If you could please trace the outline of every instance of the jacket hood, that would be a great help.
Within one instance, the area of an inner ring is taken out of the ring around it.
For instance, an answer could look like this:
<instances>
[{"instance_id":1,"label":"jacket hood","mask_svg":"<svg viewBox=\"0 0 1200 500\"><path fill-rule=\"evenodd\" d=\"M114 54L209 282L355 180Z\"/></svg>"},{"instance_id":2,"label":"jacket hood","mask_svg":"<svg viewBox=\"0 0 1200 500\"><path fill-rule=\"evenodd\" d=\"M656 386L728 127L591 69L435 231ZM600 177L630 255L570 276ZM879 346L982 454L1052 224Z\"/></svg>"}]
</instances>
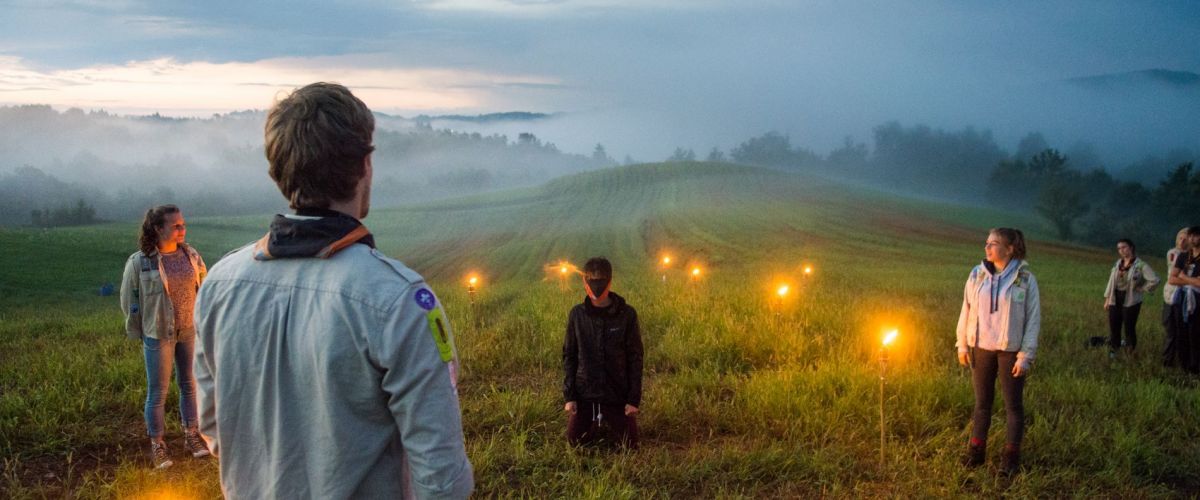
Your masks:
<instances>
[{"instance_id":1,"label":"jacket hood","mask_svg":"<svg viewBox=\"0 0 1200 500\"><path fill-rule=\"evenodd\" d=\"M982 260L980 267L990 276L994 278L1006 279L1010 276L1013 276L1028 267L1029 267L1027 261L1020 259L1013 259L1007 267L1001 272L997 274L994 264L986 260Z\"/></svg>"},{"instance_id":2,"label":"jacket hood","mask_svg":"<svg viewBox=\"0 0 1200 500\"><path fill-rule=\"evenodd\" d=\"M610 290L609 295L611 302L608 306L603 308L594 306L588 297L584 297L582 304L586 313L591 316L602 315L606 315L613 316L619 314L626 305L625 299L616 293Z\"/></svg>"},{"instance_id":3,"label":"jacket hood","mask_svg":"<svg viewBox=\"0 0 1200 500\"><path fill-rule=\"evenodd\" d=\"M266 260L292 258L327 258L352 244L359 243L375 248L373 236L359 220L343 213L326 209L299 209L295 215L276 215L271 223L269 232L255 244L254 259L259 260Z\"/></svg>"}]
</instances>

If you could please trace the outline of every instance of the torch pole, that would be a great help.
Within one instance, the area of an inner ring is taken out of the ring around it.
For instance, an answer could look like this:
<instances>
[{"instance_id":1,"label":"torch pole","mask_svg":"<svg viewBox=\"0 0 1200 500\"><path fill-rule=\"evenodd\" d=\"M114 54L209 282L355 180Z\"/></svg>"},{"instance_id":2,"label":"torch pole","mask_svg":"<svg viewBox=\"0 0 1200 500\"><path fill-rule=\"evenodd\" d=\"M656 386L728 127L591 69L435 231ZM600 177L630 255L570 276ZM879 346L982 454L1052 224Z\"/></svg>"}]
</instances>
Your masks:
<instances>
[{"instance_id":1,"label":"torch pole","mask_svg":"<svg viewBox=\"0 0 1200 500\"><path fill-rule=\"evenodd\" d=\"M880 387L879 410L880 432L880 469L883 470L885 462L885 445L886 441L885 426L884 399L884 392L885 374L887 359L887 353L885 348L880 348Z\"/></svg>"}]
</instances>

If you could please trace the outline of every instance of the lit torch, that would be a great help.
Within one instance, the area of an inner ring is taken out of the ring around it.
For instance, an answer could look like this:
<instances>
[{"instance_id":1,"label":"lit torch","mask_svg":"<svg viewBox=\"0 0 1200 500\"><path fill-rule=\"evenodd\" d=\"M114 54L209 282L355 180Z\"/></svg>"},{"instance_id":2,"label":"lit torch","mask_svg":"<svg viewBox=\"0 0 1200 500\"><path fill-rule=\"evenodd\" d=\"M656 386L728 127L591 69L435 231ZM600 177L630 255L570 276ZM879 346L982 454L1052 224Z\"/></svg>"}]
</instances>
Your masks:
<instances>
[{"instance_id":1,"label":"lit torch","mask_svg":"<svg viewBox=\"0 0 1200 500\"><path fill-rule=\"evenodd\" d=\"M884 390L885 372L886 368L888 348L895 340L899 334L898 329L892 329L884 334L880 348L880 465L881 469L884 467L885 461L886 428L885 425L884 400L885 395Z\"/></svg>"},{"instance_id":2,"label":"lit torch","mask_svg":"<svg viewBox=\"0 0 1200 500\"><path fill-rule=\"evenodd\" d=\"M479 281L478 277L475 275L471 275L467 281L467 289L470 303L473 307L475 304L476 287Z\"/></svg>"},{"instance_id":3,"label":"lit torch","mask_svg":"<svg viewBox=\"0 0 1200 500\"><path fill-rule=\"evenodd\" d=\"M672 260L669 255L664 255L661 260L662 271L663 273L661 277L663 283L667 282L667 276L666 272L670 265Z\"/></svg>"}]
</instances>

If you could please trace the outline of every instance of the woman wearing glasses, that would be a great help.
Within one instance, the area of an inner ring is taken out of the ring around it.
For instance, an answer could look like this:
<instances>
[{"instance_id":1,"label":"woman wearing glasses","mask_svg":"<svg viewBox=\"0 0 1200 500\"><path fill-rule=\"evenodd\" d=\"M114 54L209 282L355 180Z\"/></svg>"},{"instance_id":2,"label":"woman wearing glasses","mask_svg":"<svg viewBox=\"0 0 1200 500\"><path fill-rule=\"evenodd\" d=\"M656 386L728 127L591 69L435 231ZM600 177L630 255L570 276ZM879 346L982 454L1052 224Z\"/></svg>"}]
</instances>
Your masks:
<instances>
[{"instance_id":1,"label":"woman wearing glasses","mask_svg":"<svg viewBox=\"0 0 1200 500\"><path fill-rule=\"evenodd\" d=\"M121 306L125 315L127 337L142 341L148 387L144 410L147 432L151 442L151 457L155 468L165 468L173 465L164 440L164 409L172 371L174 367L180 394L180 410L184 433L184 448L195 457L208 456L209 451L198 433L195 384L192 368L195 340L193 313L196 294L206 274L206 267L200 255L185 243L186 225L181 211L175 205L163 205L147 210L140 231L139 250L130 256L125 265L121 288Z\"/></svg>"}]
</instances>

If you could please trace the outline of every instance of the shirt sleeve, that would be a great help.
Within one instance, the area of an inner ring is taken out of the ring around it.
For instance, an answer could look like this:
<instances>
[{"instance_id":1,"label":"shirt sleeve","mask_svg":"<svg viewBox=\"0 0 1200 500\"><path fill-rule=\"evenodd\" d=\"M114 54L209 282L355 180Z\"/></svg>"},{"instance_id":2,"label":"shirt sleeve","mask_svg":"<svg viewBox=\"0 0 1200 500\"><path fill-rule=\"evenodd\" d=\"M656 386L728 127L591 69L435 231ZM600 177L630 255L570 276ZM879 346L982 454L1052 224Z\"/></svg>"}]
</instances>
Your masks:
<instances>
[{"instance_id":1,"label":"shirt sleeve","mask_svg":"<svg viewBox=\"0 0 1200 500\"><path fill-rule=\"evenodd\" d=\"M574 309L569 315L565 331L562 354L564 375L563 389L563 397L566 402L577 401L578 397L575 390L576 374L579 365L577 340L574 325Z\"/></svg>"},{"instance_id":2,"label":"shirt sleeve","mask_svg":"<svg viewBox=\"0 0 1200 500\"><path fill-rule=\"evenodd\" d=\"M1025 303L1026 312L1024 330L1020 349L1017 354L1017 362L1024 364L1035 360L1041 321L1040 312L1040 293L1036 279L1030 273L1028 297Z\"/></svg>"},{"instance_id":3,"label":"shirt sleeve","mask_svg":"<svg viewBox=\"0 0 1200 500\"><path fill-rule=\"evenodd\" d=\"M125 320L125 328L127 337L134 340L141 339L143 335L141 316L140 292L138 288L140 279L139 258L131 257L126 261L121 282L120 297L120 304Z\"/></svg>"},{"instance_id":4,"label":"shirt sleeve","mask_svg":"<svg viewBox=\"0 0 1200 500\"><path fill-rule=\"evenodd\" d=\"M1142 262L1142 275L1145 281L1142 287L1142 292L1147 293L1152 292L1155 287L1159 284L1161 280L1149 264Z\"/></svg>"},{"instance_id":5,"label":"shirt sleeve","mask_svg":"<svg viewBox=\"0 0 1200 500\"><path fill-rule=\"evenodd\" d=\"M956 329L956 347L959 352L968 352L968 346L966 337L970 307L969 295L974 275L974 270L964 286L963 296L963 300Z\"/></svg>"},{"instance_id":6,"label":"shirt sleeve","mask_svg":"<svg viewBox=\"0 0 1200 500\"><path fill-rule=\"evenodd\" d=\"M631 324L628 330L625 349L626 355L627 376L629 383L629 393L627 397L627 404L640 408L642 392L643 358L643 345L640 330L640 325L636 312L632 312L630 320Z\"/></svg>"},{"instance_id":7,"label":"shirt sleeve","mask_svg":"<svg viewBox=\"0 0 1200 500\"><path fill-rule=\"evenodd\" d=\"M405 292L392 310L382 315L380 331L369 333L368 344L373 352L372 356L383 370L381 385L388 398L388 405L399 433L411 474L410 483L418 498L466 498L474 488L472 468L466 456L459 403L443 353L448 348L453 349L446 329L439 305L429 289L422 285L413 285Z\"/></svg>"},{"instance_id":8,"label":"shirt sleeve","mask_svg":"<svg viewBox=\"0 0 1200 500\"><path fill-rule=\"evenodd\" d=\"M211 316L207 313L209 300L206 296L206 288L198 291L194 313L194 323L196 327L196 338L193 362L193 371L196 382L196 388L199 430L214 457L220 454L216 416L215 383L215 341L210 322Z\"/></svg>"}]
</instances>

